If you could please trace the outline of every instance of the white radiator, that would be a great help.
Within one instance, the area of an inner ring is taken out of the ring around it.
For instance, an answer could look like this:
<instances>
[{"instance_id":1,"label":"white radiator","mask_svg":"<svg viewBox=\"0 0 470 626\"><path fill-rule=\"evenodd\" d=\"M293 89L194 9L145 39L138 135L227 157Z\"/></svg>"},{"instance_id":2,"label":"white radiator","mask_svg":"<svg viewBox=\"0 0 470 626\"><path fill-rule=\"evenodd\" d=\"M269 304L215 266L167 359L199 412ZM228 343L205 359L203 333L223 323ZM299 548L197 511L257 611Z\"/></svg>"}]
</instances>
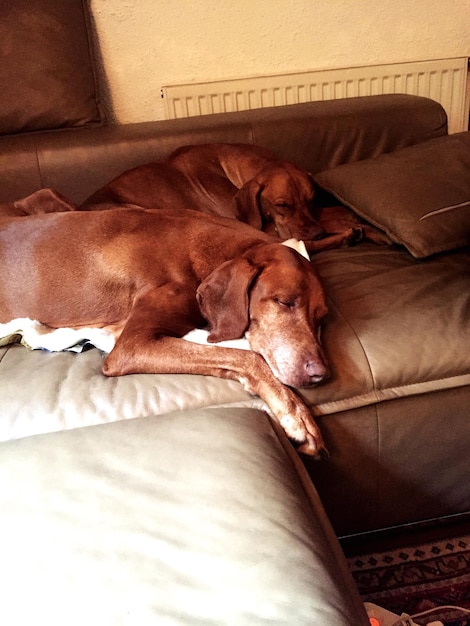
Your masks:
<instances>
[{"instance_id":1,"label":"white radiator","mask_svg":"<svg viewBox=\"0 0 470 626\"><path fill-rule=\"evenodd\" d=\"M166 116L170 119L215 113L235 111L313 101L393 93L404 93L425 96L440 102L447 112L449 123L449 133L468 129L469 106L467 90L468 58L447 59L316 71L283 75L252 77L203 83L172 85L162 87Z\"/></svg>"}]
</instances>

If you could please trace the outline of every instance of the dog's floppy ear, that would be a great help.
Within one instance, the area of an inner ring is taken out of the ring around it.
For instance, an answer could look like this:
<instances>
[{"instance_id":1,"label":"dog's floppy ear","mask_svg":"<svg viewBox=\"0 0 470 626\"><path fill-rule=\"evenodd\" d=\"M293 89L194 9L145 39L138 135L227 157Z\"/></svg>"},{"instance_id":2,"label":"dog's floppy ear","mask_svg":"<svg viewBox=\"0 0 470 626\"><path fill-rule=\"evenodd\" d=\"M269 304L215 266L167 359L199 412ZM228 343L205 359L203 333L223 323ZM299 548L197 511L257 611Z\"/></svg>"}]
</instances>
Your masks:
<instances>
[{"instance_id":1,"label":"dog's floppy ear","mask_svg":"<svg viewBox=\"0 0 470 626\"><path fill-rule=\"evenodd\" d=\"M28 215L72 211L76 210L76 205L63 195L51 188L45 188L37 191L26 197L14 202L14 208L19 215Z\"/></svg>"},{"instance_id":2,"label":"dog's floppy ear","mask_svg":"<svg viewBox=\"0 0 470 626\"><path fill-rule=\"evenodd\" d=\"M237 339L243 337L249 322L249 289L260 269L252 265L245 258L241 257L236 259L225 262L215 269L200 285L197 291L197 300L202 314L208 322L210 331L208 338L209 343Z\"/></svg>"},{"instance_id":3,"label":"dog's floppy ear","mask_svg":"<svg viewBox=\"0 0 470 626\"><path fill-rule=\"evenodd\" d=\"M252 179L245 184L239 189L234 198L237 210L237 218L259 230L262 228L262 218L260 202L260 196L264 186L256 179Z\"/></svg>"}]
</instances>

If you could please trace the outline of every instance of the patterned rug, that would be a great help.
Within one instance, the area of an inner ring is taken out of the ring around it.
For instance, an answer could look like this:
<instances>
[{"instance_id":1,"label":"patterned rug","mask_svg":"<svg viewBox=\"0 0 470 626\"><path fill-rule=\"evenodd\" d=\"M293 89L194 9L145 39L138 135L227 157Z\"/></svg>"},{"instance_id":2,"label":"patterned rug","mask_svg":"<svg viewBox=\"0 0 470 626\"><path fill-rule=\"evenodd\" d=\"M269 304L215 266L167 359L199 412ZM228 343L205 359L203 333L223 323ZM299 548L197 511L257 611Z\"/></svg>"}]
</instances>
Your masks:
<instances>
[{"instance_id":1,"label":"patterned rug","mask_svg":"<svg viewBox=\"0 0 470 626\"><path fill-rule=\"evenodd\" d=\"M364 601L373 603L399 615L405 613L412 616L432 608L452 605L470 609L470 535L391 551L348 557L351 571ZM470 626L470 615L448 609L443 609L420 619L415 618L416 623L421 624L439 620L446 626Z\"/></svg>"}]
</instances>

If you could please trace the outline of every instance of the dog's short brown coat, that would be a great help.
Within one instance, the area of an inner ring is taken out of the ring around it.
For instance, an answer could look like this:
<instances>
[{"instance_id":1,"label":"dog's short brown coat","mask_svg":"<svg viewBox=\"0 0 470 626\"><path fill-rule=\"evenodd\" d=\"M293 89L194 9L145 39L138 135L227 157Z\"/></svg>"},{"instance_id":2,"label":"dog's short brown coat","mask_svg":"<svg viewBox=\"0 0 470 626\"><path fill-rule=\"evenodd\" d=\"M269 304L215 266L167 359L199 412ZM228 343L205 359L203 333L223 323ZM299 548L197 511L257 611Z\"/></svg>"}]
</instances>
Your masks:
<instances>
[{"instance_id":1,"label":"dog's short brown coat","mask_svg":"<svg viewBox=\"0 0 470 626\"><path fill-rule=\"evenodd\" d=\"M152 209L184 207L202 211L209 214L235 218L258 229L283 239L294 237L305 241L308 250L312 253L354 243L363 236L377 243L389 243L386 237L376 229L363 223L346 207L323 208L320 212L314 205L315 188L312 176L292 163L275 157L270 151L257 145L247 144L214 143L180 147L164 160L140 165L124 172L92 194L79 208L83 210L105 209L130 204Z\"/></svg>"},{"instance_id":2,"label":"dog's short brown coat","mask_svg":"<svg viewBox=\"0 0 470 626\"><path fill-rule=\"evenodd\" d=\"M310 210L314 193L312 176L288 162L276 159L267 149L249 144L220 143L185 146L178 149L165 160L141 165L126 171L98 190L81 205L81 209L114 207L118 204L132 204L147 208L163 208L184 207L202 211L209 214L235 218L258 229L283 238L313 239L323 232L321 226L314 220Z\"/></svg>"},{"instance_id":3,"label":"dog's short brown coat","mask_svg":"<svg viewBox=\"0 0 470 626\"><path fill-rule=\"evenodd\" d=\"M309 410L291 387L311 386L323 380L328 373L319 339L319 327L327 311L322 286L311 264L295 251L276 242L269 236L238 221L187 210L151 210L128 208L116 211L62 212L19 217L0 217L0 256L3 270L0 279L0 323L27 316L53 328L93 326L109 329L116 337L115 347L104 360L103 372L110 376L138 373L193 373L238 379L251 392L262 398L303 453L318 455L325 449L322 438ZM210 329L210 341L239 338L245 334L253 351L193 344L181 338L194 327L204 327L207 321Z\"/></svg>"}]
</instances>

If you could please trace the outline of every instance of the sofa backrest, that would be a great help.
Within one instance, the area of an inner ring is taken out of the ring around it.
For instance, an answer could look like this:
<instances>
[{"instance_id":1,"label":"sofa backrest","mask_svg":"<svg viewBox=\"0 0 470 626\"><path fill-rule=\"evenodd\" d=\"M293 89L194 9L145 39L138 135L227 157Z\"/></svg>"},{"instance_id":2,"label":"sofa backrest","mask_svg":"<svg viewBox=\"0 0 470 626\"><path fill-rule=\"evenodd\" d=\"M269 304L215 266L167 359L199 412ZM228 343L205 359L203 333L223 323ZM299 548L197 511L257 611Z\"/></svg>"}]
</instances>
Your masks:
<instances>
[{"instance_id":1,"label":"sofa backrest","mask_svg":"<svg viewBox=\"0 0 470 626\"><path fill-rule=\"evenodd\" d=\"M215 142L241 142L258 144L270 149L280 158L289 160L313 173L341 164L371 157L447 134L447 117L441 105L427 98L408 95L394 94L308 103L238 112L135 124L73 129L0 137L0 202L11 201L25 196L42 187L53 187L76 202L81 202L99 187L126 169L144 163L162 159L179 146Z\"/></svg>"},{"instance_id":2,"label":"sofa backrest","mask_svg":"<svg viewBox=\"0 0 470 626\"><path fill-rule=\"evenodd\" d=\"M2 67L0 74L0 135L72 127L95 126L104 122L103 110L100 105L95 68L96 55L92 47L92 34L89 4L86 0L37 0L17 1L7 0L0 3L0 55Z\"/></svg>"}]
</instances>

